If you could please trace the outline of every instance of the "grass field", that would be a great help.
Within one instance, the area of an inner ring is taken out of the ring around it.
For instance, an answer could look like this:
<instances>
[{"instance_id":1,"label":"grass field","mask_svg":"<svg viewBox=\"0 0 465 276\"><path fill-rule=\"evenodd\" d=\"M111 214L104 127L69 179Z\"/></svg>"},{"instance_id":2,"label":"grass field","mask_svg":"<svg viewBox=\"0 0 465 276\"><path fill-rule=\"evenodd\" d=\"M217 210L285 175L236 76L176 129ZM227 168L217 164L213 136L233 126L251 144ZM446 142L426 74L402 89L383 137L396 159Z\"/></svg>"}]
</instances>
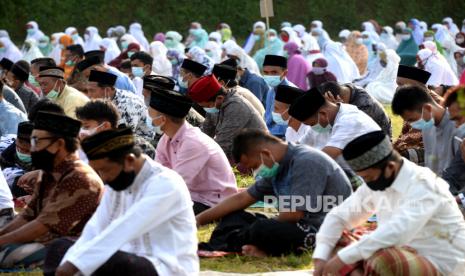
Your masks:
<instances>
[{"instance_id":1,"label":"grass field","mask_svg":"<svg viewBox=\"0 0 465 276\"><path fill-rule=\"evenodd\" d=\"M225 272L248 273L266 272L292 270L298 270L309 269L312 267L311 260L311 251L300 256L293 255L280 257L269 257L260 259L240 256L229 256L211 259L201 259L201 271L209 270ZM390 106L385 107L392 121L393 135L393 141L397 138L401 131L402 127L402 119L399 117L392 114ZM198 239L202 242L208 241L215 226L214 223L206 226L201 227L198 232ZM244 177L236 173L237 177L238 187L242 188L247 187L253 183L253 177ZM43 274L39 271L33 271L35 272L12 273L4 275L24 276L22 275L33 276L38 276Z\"/></svg>"}]
</instances>

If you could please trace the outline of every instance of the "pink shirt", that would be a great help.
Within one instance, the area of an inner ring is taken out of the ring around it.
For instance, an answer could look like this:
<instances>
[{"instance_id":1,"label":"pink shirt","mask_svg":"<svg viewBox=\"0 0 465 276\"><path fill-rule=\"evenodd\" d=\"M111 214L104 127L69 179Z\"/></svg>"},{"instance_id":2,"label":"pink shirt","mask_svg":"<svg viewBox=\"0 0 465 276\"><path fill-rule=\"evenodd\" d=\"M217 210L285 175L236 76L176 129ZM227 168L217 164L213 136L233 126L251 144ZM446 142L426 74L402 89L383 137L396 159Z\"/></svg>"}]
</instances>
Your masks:
<instances>
[{"instance_id":1,"label":"pink shirt","mask_svg":"<svg viewBox=\"0 0 465 276\"><path fill-rule=\"evenodd\" d=\"M187 184L192 200L209 206L213 206L220 202L225 198L237 192L237 187L236 180L231 167L221 147L210 137L202 132L199 128L191 126L189 123L185 122L172 139L165 134L163 135L158 143L156 150L156 161L167 167L172 169L181 175Z\"/></svg>"}]
</instances>

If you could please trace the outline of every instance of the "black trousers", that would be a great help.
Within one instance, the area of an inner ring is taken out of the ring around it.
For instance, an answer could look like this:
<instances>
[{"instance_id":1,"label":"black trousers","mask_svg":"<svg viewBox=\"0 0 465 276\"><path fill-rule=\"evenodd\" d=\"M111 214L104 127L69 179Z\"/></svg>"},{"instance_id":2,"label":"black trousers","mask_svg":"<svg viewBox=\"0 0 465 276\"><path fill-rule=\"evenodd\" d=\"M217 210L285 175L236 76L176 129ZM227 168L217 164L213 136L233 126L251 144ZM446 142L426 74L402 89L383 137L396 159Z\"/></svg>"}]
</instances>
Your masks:
<instances>
[{"instance_id":1,"label":"black trousers","mask_svg":"<svg viewBox=\"0 0 465 276\"><path fill-rule=\"evenodd\" d=\"M206 210L210 208L210 207L204 204L197 202L194 201L193 208L195 216L196 215L197 215Z\"/></svg>"},{"instance_id":2,"label":"black trousers","mask_svg":"<svg viewBox=\"0 0 465 276\"><path fill-rule=\"evenodd\" d=\"M152 263L148 259L129 253L121 251L118 251L109 258L104 264L95 271L92 275L114 275L118 276L133 275L147 276L158 275ZM62 238L53 241L52 243L47 246L47 251L43 269L45 276L50 276L55 275L56 270L58 267L67 250L74 244L74 241L66 238Z\"/></svg>"},{"instance_id":3,"label":"black trousers","mask_svg":"<svg viewBox=\"0 0 465 276\"><path fill-rule=\"evenodd\" d=\"M213 232L209 242L199 244L199 249L204 250L217 250L231 252L242 252L242 245L253 245L270 255L275 256L279 256L292 253L299 254L305 250L314 246L314 240L317 228L307 226L303 227L298 223L281 222L275 219L271 219L259 214L254 214L243 211L239 211L223 218Z\"/></svg>"}]
</instances>

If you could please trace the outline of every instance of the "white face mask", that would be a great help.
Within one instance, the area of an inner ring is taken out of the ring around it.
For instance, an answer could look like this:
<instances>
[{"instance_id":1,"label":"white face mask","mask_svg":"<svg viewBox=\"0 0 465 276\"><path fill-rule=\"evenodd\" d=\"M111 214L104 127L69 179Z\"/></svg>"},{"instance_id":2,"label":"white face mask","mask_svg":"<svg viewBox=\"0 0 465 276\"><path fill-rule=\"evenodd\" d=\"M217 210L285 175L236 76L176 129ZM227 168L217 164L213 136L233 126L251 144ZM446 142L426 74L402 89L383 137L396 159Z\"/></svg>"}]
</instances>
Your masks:
<instances>
[{"instance_id":1,"label":"white face mask","mask_svg":"<svg viewBox=\"0 0 465 276\"><path fill-rule=\"evenodd\" d=\"M432 37L424 37L424 41L432 41L435 39Z\"/></svg>"},{"instance_id":2,"label":"white face mask","mask_svg":"<svg viewBox=\"0 0 465 276\"><path fill-rule=\"evenodd\" d=\"M103 123L102 123L94 128L89 129L81 128L79 132L79 137L81 138L85 138L93 135L96 134L97 130L105 124Z\"/></svg>"},{"instance_id":3,"label":"white face mask","mask_svg":"<svg viewBox=\"0 0 465 276\"><path fill-rule=\"evenodd\" d=\"M359 45L363 44L363 38L357 38L355 42L357 42L355 43Z\"/></svg>"},{"instance_id":4,"label":"white face mask","mask_svg":"<svg viewBox=\"0 0 465 276\"><path fill-rule=\"evenodd\" d=\"M154 128L154 131L159 135L163 135L163 133L164 133L162 129L161 130L162 125L158 125L158 126L153 123L153 120L155 120L162 117L164 115L160 115L154 118L150 118L152 117L148 116L149 119L151 119L151 124Z\"/></svg>"}]
</instances>

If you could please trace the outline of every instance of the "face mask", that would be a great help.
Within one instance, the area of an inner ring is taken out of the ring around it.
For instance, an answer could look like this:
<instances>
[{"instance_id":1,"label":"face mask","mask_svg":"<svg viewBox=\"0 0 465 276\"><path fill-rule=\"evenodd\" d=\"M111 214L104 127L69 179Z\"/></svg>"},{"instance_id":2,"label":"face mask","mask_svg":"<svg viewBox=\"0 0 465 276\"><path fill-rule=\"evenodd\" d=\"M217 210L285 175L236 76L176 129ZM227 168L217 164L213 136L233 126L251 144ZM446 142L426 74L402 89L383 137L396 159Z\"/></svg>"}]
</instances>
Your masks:
<instances>
[{"instance_id":1,"label":"face mask","mask_svg":"<svg viewBox=\"0 0 465 276\"><path fill-rule=\"evenodd\" d=\"M174 40L170 39L166 39L164 43L167 48L175 48L176 46L176 44Z\"/></svg>"},{"instance_id":2,"label":"face mask","mask_svg":"<svg viewBox=\"0 0 465 276\"><path fill-rule=\"evenodd\" d=\"M362 45L364 41L363 38L357 38L355 42L357 43L355 44Z\"/></svg>"},{"instance_id":3,"label":"face mask","mask_svg":"<svg viewBox=\"0 0 465 276\"><path fill-rule=\"evenodd\" d=\"M32 166L37 169L40 169L46 172L51 172L53 169L54 164L55 154L49 152L47 149L51 144L45 148L44 149L39 151L31 152L31 158Z\"/></svg>"},{"instance_id":4,"label":"face mask","mask_svg":"<svg viewBox=\"0 0 465 276\"><path fill-rule=\"evenodd\" d=\"M465 57L464 55L462 59L463 61L465 64ZM1 73L0 72L0 74L1 74Z\"/></svg>"},{"instance_id":5,"label":"face mask","mask_svg":"<svg viewBox=\"0 0 465 276\"><path fill-rule=\"evenodd\" d=\"M312 72L316 75L323 75L325 73L326 69L327 68L319 67L313 67Z\"/></svg>"},{"instance_id":6,"label":"face mask","mask_svg":"<svg viewBox=\"0 0 465 276\"><path fill-rule=\"evenodd\" d=\"M153 124L153 120L155 120L162 117L162 115L160 115L152 119L150 116L146 117L150 120L150 125L154 127L154 131L159 135L163 135L164 132L161 129L162 126L160 125L156 126L158 125Z\"/></svg>"},{"instance_id":7,"label":"face mask","mask_svg":"<svg viewBox=\"0 0 465 276\"><path fill-rule=\"evenodd\" d=\"M287 125L289 121L288 119L287 121L282 118L282 114L274 112L272 112L272 118L275 123L279 125Z\"/></svg>"},{"instance_id":8,"label":"face mask","mask_svg":"<svg viewBox=\"0 0 465 276\"><path fill-rule=\"evenodd\" d=\"M282 35L281 38L282 41L287 43L289 41L289 37L284 35Z\"/></svg>"},{"instance_id":9,"label":"face mask","mask_svg":"<svg viewBox=\"0 0 465 276\"><path fill-rule=\"evenodd\" d=\"M128 51L127 54L129 58L135 53L131 51Z\"/></svg>"},{"instance_id":10,"label":"face mask","mask_svg":"<svg viewBox=\"0 0 465 276\"><path fill-rule=\"evenodd\" d=\"M107 181L107 183L112 189L116 191L120 191L124 190L130 186L133 182L136 176L135 172L134 171L128 172L123 171L125 170L121 170L120 174L113 180L111 181Z\"/></svg>"},{"instance_id":11,"label":"face mask","mask_svg":"<svg viewBox=\"0 0 465 276\"><path fill-rule=\"evenodd\" d=\"M129 44L127 41L123 41L122 40L121 45L123 51L127 49Z\"/></svg>"},{"instance_id":12,"label":"face mask","mask_svg":"<svg viewBox=\"0 0 465 276\"><path fill-rule=\"evenodd\" d=\"M324 127L320 125L319 112L318 115L318 121L316 125L312 126L311 125L312 130L313 130L318 133L327 133L331 131L332 130L332 126L331 126L328 121L328 125Z\"/></svg>"},{"instance_id":13,"label":"face mask","mask_svg":"<svg viewBox=\"0 0 465 276\"><path fill-rule=\"evenodd\" d=\"M464 38L457 38L456 41L457 44L461 44L465 41Z\"/></svg>"},{"instance_id":14,"label":"face mask","mask_svg":"<svg viewBox=\"0 0 465 276\"><path fill-rule=\"evenodd\" d=\"M432 41L435 39L432 37L424 37L424 41Z\"/></svg>"},{"instance_id":15,"label":"face mask","mask_svg":"<svg viewBox=\"0 0 465 276\"><path fill-rule=\"evenodd\" d=\"M75 62L71 60L69 60L64 63L68 66L74 66L75 64Z\"/></svg>"},{"instance_id":16,"label":"face mask","mask_svg":"<svg viewBox=\"0 0 465 276\"><path fill-rule=\"evenodd\" d=\"M188 84L186 80L185 82L181 76L180 74L178 77L178 83L179 87L186 89L188 88Z\"/></svg>"},{"instance_id":17,"label":"face mask","mask_svg":"<svg viewBox=\"0 0 465 276\"><path fill-rule=\"evenodd\" d=\"M212 57L213 57L213 52L209 51L205 51L207 56Z\"/></svg>"},{"instance_id":18,"label":"face mask","mask_svg":"<svg viewBox=\"0 0 465 276\"><path fill-rule=\"evenodd\" d=\"M209 107L203 107L203 108L206 112L211 114L215 114L219 112L219 109L215 107L207 108Z\"/></svg>"},{"instance_id":19,"label":"face mask","mask_svg":"<svg viewBox=\"0 0 465 276\"><path fill-rule=\"evenodd\" d=\"M380 37L385 39L389 37L390 36L386 33L381 33Z\"/></svg>"},{"instance_id":20,"label":"face mask","mask_svg":"<svg viewBox=\"0 0 465 276\"><path fill-rule=\"evenodd\" d=\"M179 62L175 59L171 59L170 61L172 65L177 65L178 63Z\"/></svg>"},{"instance_id":21,"label":"face mask","mask_svg":"<svg viewBox=\"0 0 465 276\"><path fill-rule=\"evenodd\" d=\"M273 88L277 86L281 83L281 80L279 75L277 76L264 75L263 77L265 81L269 86Z\"/></svg>"},{"instance_id":22,"label":"face mask","mask_svg":"<svg viewBox=\"0 0 465 276\"><path fill-rule=\"evenodd\" d=\"M418 130L427 130L433 127L434 125L434 118L432 118L428 121L425 121L423 118L424 109L422 109L422 111L421 118L418 120L414 122L410 123L411 127Z\"/></svg>"},{"instance_id":23,"label":"face mask","mask_svg":"<svg viewBox=\"0 0 465 276\"><path fill-rule=\"evenodd\" d=\"M409 34L402 34L401 37L401 39L405 41L410 39L411 37L411 35Z\"/></svg>"},{"instance_id":24,"label":"face mask","mask_svg":"<svg viewBox=\"0 0 465 276\"><path fill-rule=\"evenodd\" d=\"M73 34L72 37L73 41L77 41L79 39L79 35L76 33L77 34Z\"/></svg>"},{"instance_id":25,"label":"face mask","mask_svg":"<svg viewBox=\"0 0 465 276\"><path fill-rule=\"evenodd\" d=\"M268 38L269 43L270 42L274 42L277 38L276 36L271 36L269 37Z\"/></svg>"},{"instance_id":26,"label":"face mask","mask_svg":"<svg viewBox=\"0 0 465 276\"><path fill-rule=\"evenodd\" d=\"M132 73L135 77L139 77L142 78L144 75L143 67L132 67Z\"/></svg>"},{"instance_id":27,"label":"face mask","mask_svg":"<svg viewBox=\"0 0 465 276\"><path fill-rule=\"evenodd\" d=\"M24 163L27 164L31 164L32 160L31 155L20 153L22 152L16 151L16 154L19 160Z\"/></svg>"},{"instance_id":28,"label":"face mask","mask_svg":"<svg viewBox=\"0 0 465 276\"><path fill-rule=\"evenodd\" d=\"M259 41L261 37L259 37L261 36L256 34L254 35L253 36L253 37L255 41Z\"/></svg>"},{"instance_id":29,"label":"face mask","mask_svg":"<svg viewBox=\"0 0 465 276\"><path fill-rule=\"evenodd\" d=\"M31 74L30 74L28 78L29 83L36 87L40 86L39 85L39 84L36 80L34 76Z\"/></svg>"},{"instance_id":30,"label":"face mask","mask_svg":"<svg viewBox=\"0 0 465 276\"><path fill-rule=\"evenodd\" d=\"M372 44L370 39L366 38L363 39L363 44L368 47L371 47L371 43Z\"/></svg>"},{"instance_id":31,"label":"face mask","mask_svg":"<svg viewBox=\"0 0 465 276\"><path fill-rule=\"evenodd\" d=\"M79 136L82 137L80 136L84 137L88 137L93 135L98 131L96 130L103 126L104 123L103 123L99 125L94 128L90 129L87 129L81 128L79 132Z\"/></svg>"},{"instance_id":32,"label":"face mask","mask_svg":"<svg viewBox=\"0 0 465 276\"><path fill-rule=\"evenodd\" d=\"M65 46L61 44L59 45L60 49L64 50L65 48Z\"/></svg>"},{"instance_id":33,"label":"face mask","mask_svg":"<svg viewBox=\"0 0 465 276\"><path fill-rule=\"evenodd\" d=\"M0 47L0 53L2 53L6 52L6 48L4 47Z\"/></svg>"},{"instance_id":34,"label":"face mask","mask_svg":"<svg viewBox=\"0 0 465 276\"><path fill-rule=\"evenodd\" d=\"M271 157L273 162L274 162L272 167L270 168L265 165L263 161L263 157L262 154L260 154L261 158L261 164L253 173L254 177L256 178L257 176L263 178L271 178L277 175L279 168L279 164L276 162L275 161L273 157Z\"/></svg>"},{"instance_id":35,"label":"face mask","mask_svg":"<svg viewBox=\"0 0 465 276\"><path fill-rule=\"evenodd\" d=\"M35 32L35 30L31 28L29 29L27 29L27 34L30 35L34 34Z\"/></svg>"},{"instance_id":36,"label":"face mask","mask_svg":"<svg viewBox=\"0 0 465 276\"><path fill-rule=\"evenodd\" d=\"M46 42L39 42L39 48L43 48L42 49L48 46L48 43Z\"/></svg>"},{"instance_id":37,"label":"face mask","mask_svg":"<svg viewBox=\"0 0 465 276\"><path fill-rule=\"evenodd\" d=\"M369 188L374 191L383 191L387 188L391 186L395 179L395 177L394 173L388 178L386 178L384 174L385 168L384 168L381 173L377 180L371 181L366 183Z\"/></svg>"},{"instance_id":38,"label":"face mask","mask_svg":"<svg viewBox=\"0 0 465 276\"><path fill-rule=\"evenodd\" d=\"M55 90L57 82L56 82L53 89L46 95L47 98L51 100L56 100L58 98L59 94L60 93L56 90Z\"/></svg>"},{"instance_id":39,"label":"face mask","mask_svg":"<svg viewBox=\"0 0 465 276\"><path fill-rule=\"evenodd\" d=\"M88 41L90 37L88 34L84 34L84 37L85 41Z\"/></svg>"}]
</instances>

